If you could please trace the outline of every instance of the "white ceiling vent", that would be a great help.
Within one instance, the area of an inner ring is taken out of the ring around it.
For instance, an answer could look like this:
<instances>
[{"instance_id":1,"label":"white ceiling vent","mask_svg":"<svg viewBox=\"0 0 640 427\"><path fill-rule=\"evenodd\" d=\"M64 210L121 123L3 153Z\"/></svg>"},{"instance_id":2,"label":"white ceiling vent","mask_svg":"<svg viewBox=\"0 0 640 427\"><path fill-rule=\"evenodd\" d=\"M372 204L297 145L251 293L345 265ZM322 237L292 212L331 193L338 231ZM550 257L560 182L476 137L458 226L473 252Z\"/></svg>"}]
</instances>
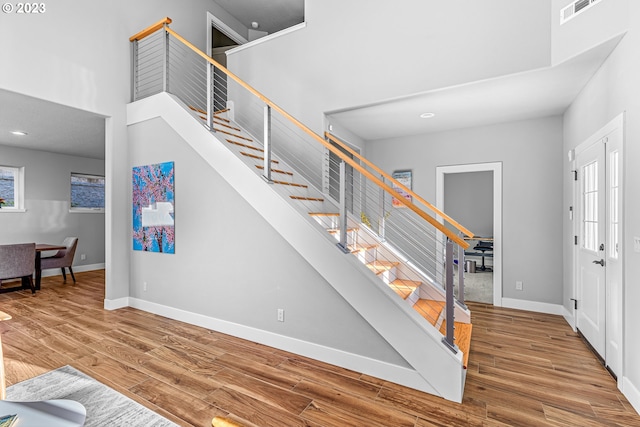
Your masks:
<instances>
[{"instance_id":1,"label":"white ceiling vent","mask_svg":"<svg viewBox=\"0 0 640 427\"><path fill-rule=\"evenodd\" d=\"M572 19L582 12L588 9L592 6L601 1L602 0L576 0L561 10L560 17L560 23L561 25Z\"/></svg>"}]
</instances>

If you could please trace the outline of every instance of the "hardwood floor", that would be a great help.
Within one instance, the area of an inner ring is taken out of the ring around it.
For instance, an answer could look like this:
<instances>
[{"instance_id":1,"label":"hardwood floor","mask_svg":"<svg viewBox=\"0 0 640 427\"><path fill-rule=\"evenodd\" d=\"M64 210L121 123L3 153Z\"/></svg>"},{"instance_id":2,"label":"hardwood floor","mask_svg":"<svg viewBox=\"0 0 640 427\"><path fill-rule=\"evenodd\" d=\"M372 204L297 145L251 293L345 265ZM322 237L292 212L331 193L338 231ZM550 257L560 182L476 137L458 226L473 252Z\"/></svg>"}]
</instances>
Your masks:
<instances>
[{"instance_id":1,"label":"hardwood floor","mask_svg":"<svg viewBox=\"0 0 640 427\"><path fill-rule=\"evenodd\" d=\"M374 378L254 343L129 308L109 312L102 308L104 295L104 271L75 274L79 282L63 284L60 276L45 278L41 290L33 297L29 291L0 294L0 309L12 315L14 319L0 323L8 385L69 364L183 426L209 426L215 415L230 416L250 426L413 426L640 426L640 417L617 389L614 381L561 317L472 304L473 335L464 402L458 404Z\"/></svg>"}]
</instances>

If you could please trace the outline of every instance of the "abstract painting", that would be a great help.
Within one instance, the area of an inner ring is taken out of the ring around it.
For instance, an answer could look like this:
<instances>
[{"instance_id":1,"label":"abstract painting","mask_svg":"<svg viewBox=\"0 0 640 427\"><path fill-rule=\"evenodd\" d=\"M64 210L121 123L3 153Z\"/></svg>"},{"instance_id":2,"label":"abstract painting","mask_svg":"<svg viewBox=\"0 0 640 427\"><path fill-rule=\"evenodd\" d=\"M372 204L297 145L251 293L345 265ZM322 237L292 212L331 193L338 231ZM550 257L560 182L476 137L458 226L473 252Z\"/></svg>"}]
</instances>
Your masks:
<instances>
[{"instance_id":1,"label":"abstract painting","mask_svg":"<svg viewBox=\"0 0 640 427\"><path fill-rule=\"evenodd\" d=\"M174 161L156 164L133 167L132 178L133 222L133 249L150 252L175 253L174 203L175 199L174 188Z\"/></svg>"},{"instance_id":2,"label":"abstract painting","mask_svg":"<svg viewBox=\"0 0 640 427\"><path fill-rule=\"evenodd\" d=\"M412 189L412 170L403 170L399 171L394 171L391 176L399 183L405 187L410 190ZM392 188L399 194L411 203L412 197L409 193L405 191L399 186L392 182ZM392 206L396 208L405 208L406 206L401 202L395 198L392 198Z\"/></svg>"}]
</instances>

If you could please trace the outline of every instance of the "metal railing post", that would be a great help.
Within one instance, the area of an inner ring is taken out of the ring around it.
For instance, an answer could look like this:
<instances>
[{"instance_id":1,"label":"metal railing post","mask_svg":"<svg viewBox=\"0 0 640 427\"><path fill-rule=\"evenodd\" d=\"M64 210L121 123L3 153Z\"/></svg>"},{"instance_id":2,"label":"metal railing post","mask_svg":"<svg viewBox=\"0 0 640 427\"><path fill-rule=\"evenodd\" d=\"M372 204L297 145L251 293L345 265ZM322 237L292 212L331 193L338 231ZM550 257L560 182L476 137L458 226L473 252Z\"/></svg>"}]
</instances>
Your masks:
<instances>
[{"instance_id":1,"label":"metal railing post","mask_svg":"<svg viewBox=\"0 0 640 427\"><path fill-rule=\"evenodd\" d=\"M132 45L132 71L131 92L131 96L132 102L137 100L138 68L138 40L133 40Z\"/></svg>"},{"instance_id":2,"label":"metal railing post","mask_svg":"<svg viewBox=\"0 0 640 427\"><path fill-rule=\"evenodd\" d=\"M164 26L163 49L163 91L168 93L169 89L169 39L170 35L167 29L167 23Z\"/></svg>"},{"instance_id":3,"label":"metal railing post","mask_svg":"<svg viewBox=\"0 0 640 427\"><path fill-rule=\"evenodd\" d=\"M446 246L445 265L445 280L446 302L445 306L446 320L446 334L442 341L455 353L458 353L458 348L454 341L454 311L455 307L454 303L453 254L453 242L447 238Z\"/></svg>"},{"instance_id":4,"label":"metal railing post","mask_svg":"<svg viewBox=\"0 0 640 427\"><path fill-rule=\"evenodd\" d=\"M207 126L209 127L210 131L214 132L213 119L215 110L214 99L214 94L215 86L214 88L215 74L215 66L209 62L207 69Z\"/></svg>"},{"instance_id":5,"label":"metal railing post","mask_svg":"<svg viewBox=\"0 0 640 427\"><path fill-rule=\"evenodd\" d=\"M271 172L271 156L272 152L271 129L271 108L268 104L264 108L264 168L263 177L266 181L270 183L272 182Z\"/></svg>"},{"instance_id":6,"label":"metal railing post","mask_svg":"<svg viewBox=\"0 0 640 427\"><path fill-rule=\"evenodd\" d=\"M347 225L348 220L347 215L347 186L346 163L342 160L339 167L340 177L340 214L339 241L338 245L344 253L349 253L347 238Z\"/></svg>"},{"instance_id":7,"label":"metal railing post","mask_svg":"<svg viewBox=\"0 0 640 427\"><path fill-rule=\"evenodd\" d=\"M464 294L465 289L464 284L464 279L465 257L464 248L458 244L458 301L466 308ZM463 237L462 233L460 233L460 236Z\"/></svg>"},{"instance_id":8,"label":"metal railing post","mask_svg":"<svg viewBox=\"0 0 640 427\"><path fill-rule=\"evenodd\" d=\"M379 198L380 202L379 213L379 220L378 235L382 242L385 242L386 217L385 206L385 192L381 187L379 190L380 195ZM381 178L383 181L384 179L382 176Z\"/></svg>"}]
</instances>

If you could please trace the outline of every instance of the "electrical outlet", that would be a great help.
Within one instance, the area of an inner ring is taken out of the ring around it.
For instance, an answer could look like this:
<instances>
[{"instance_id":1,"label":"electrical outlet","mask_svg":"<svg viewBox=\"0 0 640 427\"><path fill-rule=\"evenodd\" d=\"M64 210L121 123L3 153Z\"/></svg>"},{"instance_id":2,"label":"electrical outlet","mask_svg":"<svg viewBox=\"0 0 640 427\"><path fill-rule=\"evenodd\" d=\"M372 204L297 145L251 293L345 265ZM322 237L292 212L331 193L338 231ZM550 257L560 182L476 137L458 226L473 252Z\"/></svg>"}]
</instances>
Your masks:
<instances>
[{"instance_id":1,"label":"electrical outlet","mask_svg":"<svg viewBox=\"0 0 640 427\"><path fill-rule=\"evenodd\" d=\"M147 282L145 282L147 281L143 282L143 291L147 291Z\"/></svg>"},{"instance_id":2,"label":"electrical outlet","mask_svg":"<svg viewBox=\"0 0 640 427\"><path fill-rule=\"evenodd\" d=\"M521 281L516 281L516 290L522 291L523 289L523 282Z\"/></svg>"},{"instance_id":3,"label":"electrical outlet","mask_svg":"<svg viewBox=\"0 0 640 427\"><path fill-rule=\"evenodd\" d=\"M86 260L86 254L81 254L80 258L82 259L80 260Z\"/></svg>"},{"instance_id":4,"label":"electrical outlet","mask_svg":"<svg viewBox=\"0 0 640 427\"><path fill-rule=\"evenodd\" d=\"M277 320L281 322L284 322L284 309L277 309Z\"/></svg>"}]
</instances>

